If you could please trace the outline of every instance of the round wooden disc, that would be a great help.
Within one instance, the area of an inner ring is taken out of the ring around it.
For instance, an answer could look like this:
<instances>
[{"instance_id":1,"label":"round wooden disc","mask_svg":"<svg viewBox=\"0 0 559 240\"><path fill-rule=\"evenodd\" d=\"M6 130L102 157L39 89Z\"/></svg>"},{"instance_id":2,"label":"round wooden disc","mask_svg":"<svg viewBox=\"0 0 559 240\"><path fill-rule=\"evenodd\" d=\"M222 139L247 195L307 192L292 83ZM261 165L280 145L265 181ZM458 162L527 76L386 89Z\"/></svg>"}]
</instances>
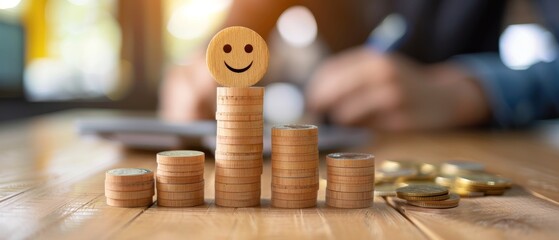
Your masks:
<instances>
[{"instance_id":1,"label":"round wooden disc","mask_svg":"<svg viewBox=\"0 0 559 240\"><path fill-rule=\"evenodd\" d=\"M118 168L116 169L111 169L105 173L105 181L115 183L125 183L144 182L148 181L152 179L154 175L152 171L148 169L138 168Z\"/></svg>"},{"instance_id":2,"label":"round wooden disc","mask_svg":"<svg viewBox=\"0 0 559 240\"><path fill-rule=\"evenodd\" d=\"M374 183L358 184L350 184L331 182L327 182L327 189L334 190L332 191L347 192L359 192L374 191Z\"/></svg>"},{"instance_id":3,"label":"round wooden disc","mask_svg":"<svg viewBox=\"0 0 559 240\"><path fill-rule=\"evenodd\" d=\"M190 199L178 200L158 199L157 198L157 202L158 206L167 207L192 207L202 205L204 204L204 198L202 197L200 198Z\"/></svg>"},{"instance_id":4,"label":"round wooden disc","mask_svg":"<svg viewBox=\"0 0 559 240\"><path fill-rule=\"evenodd\" d=\"M156 185L158 191L175 192L188 192L193 191L200 190L204 189L204 181L201 181L201 182L185 184L176 184L162 183L158 182Z\"/></svg>"},{"instance_id":5,"label":"round wooden disc","mask_svg":"<svg viewBox=\"0 0 559 240\"><path fill-rule=\"evenodd\" d=\"M303 208L308 208L316 206L318 200L314 199L302 200L284 200L280 199L272 198L271 203L272 206L278 208L288 208L292 209Z\"/></svg>"},{"instance_id":6,"label":"round wooden disc","mask_svg":"<svg viewBox=\"0 0 559 240\"><path fill-rule=\"evenodd\" d=\"M319 190L319 184L295 186L281 185L276 185L272 183L271 187L272 191L276 192L285 193L298 193L315 192Z\"/></svg>"},{"instance_id":7,"label":"round wooden disc","mask_svg":"<svg viewBox=\"0 0 559 240\"><path fill-rule=\"evenodd\" d=\"M263 97L256 96L252 97L236 96L217 96L216 101L217 105L242 105L246 106L251 105L263 105Z\"/></svg>"},{"instance_id":8,"label":"round wooden disc","mask_svg":"<svg viewBox=\"0 0 559 240\"><path fill-rule=\"evenodd\" d=\"M216 111L222 113L247 113L262 114L263 112L263 105L224 105L218 104L216 108Z\"/></svg>"},{"instance_id":9,"label":"round wooden disc","mask_svg":"<svg viewBox=\"0 0 559 240\"><path fill-rule=\"evenodd\" d=\"M375 171L375 167L352 168L343 168L337 167L327 166L327 174L331 175L344 176L373 176L374 178Z\"/></svg>"},{"instance_id":10,"label":"round wooden disc","mask_svg":"<svg viewBox=\"0 0 559 240\"><path fill-rule=\"evenodd\" d=\"M301 186L318 184L319 177L318 176L308 177L294 178L290 178L278 177L272 176L272 184L277 185L294 185Z\"/></svg>"},{"instance_id":11,"label":"round wooden disc","mask_svg":"<svg viewBox=\"0 0 559 240\"><path fill-rule=\"evenodd\" d=\"M251 114L241 113L226 113L216 112L216 120L219 121L241 121L239 122L246 121L262 121L263 119L263 114L257 114L249 113Z\"/></svg>"},{"instance_id":12,"label":"round wooden disc","mask_svg":"<svg viewBox=\"0 0 559 240\"><path fill-rule=\"evenodd\" d=\"M375 177L374 179L374 175L372 176L343 176L331 175L327 175L327 180L328 182L332 182L350 184L359 184L374 183Z\"/></svg>"},{"instance_id":13,"label":"round wooden disc","mask_svg":"<svg viewBox=\"0 0 559 240\"><path fill-rule=\"evenodd\" d=\"M329 206L337 208L355 209L360 208L367 208L372 206L373 202L373 200L363 200L355 201L347 200L343 200L332 198L326 198L326 204Z\"/></svg>"},{"instance_id":14,"label":"round wooden disc","mask_svg":"<svg viewBox=\"0 0 559 240\"><path fill-rule=\"evenodd\" d=\"M259 182L261 181L261 176L247 177L235 177L221 176L216 174L215 177L215 182L231 184L243 184Z\"/></svg>"},{"instance_id":15,"label":"round wooden disc","mask_svg":"<svg viewBox=\"0 0 559 240\"><path fill-rule=\"evenodd\" d=\"M125 192L130 191L137 191L153 189L154 187L154 181L153 179L148 181L142 182L122 183L114 183L105 181L105 189L108 190Z\"/></svg>"},{"instance_id":16,"label":"round wooden disc","mask_svg":"<svg viewBox=\"0 0 559 240\"><path fill-rule=\"evenodd\" d=\"M174 177L160 176L156 176L156 182L162 183L179 184L197 183L204 180L204 176L202 175L197 175L199 176L181 177Z\"/></svg>"},{"instance_id":17,"label":"round wooden disc","mask_svg":"<svg viewBox=\"0 0 559 240\"><path fill-rule=\"evenodd\" d=\"M142 199L151 197L155 194L155 190L153 189L144 190L138 191L132 191L122 192L109 190L105 189L105 196L108 198L119 200L125 200Z\"/></svg>"},{"instance_id":18,"label":"round wooden disc","mask_svg":"<svg viewBox=\"0 0 559 240\"><path fill-rule=\"evenodd\" d=\"M173 165L159 164L157 165L157 169L158 171L171 172L175 172L179 173L184 172L189 172L204 171L204 164L192 165Z\"/></svg>"},{"instance_id":19,"label":"round wooden disc","mask_svg":"<svg viewBox=\"0 0 559 240\"><path fill-rule=\"evenodd\" d=\"M157 194L157 199L179 200L180 200L204 198L204 191L202 188L201 190L197 190L189 192L174 192L158 191Z\"/></svg>"},{"instance_id":20,"label":"round wooden disc","mask_svg":"<svg viewBox=\"0 0 559 240\"><path fill-rule=\"evenodd\" d=\"M317 136L318 134L318 127L314 126L315 125L297 124L287 124L285 125L280 125L272 127L272 136L289 137L294 137L313 136Z\"/></svg>"},{"instance_id":21,"label":"round wooden disc","mask_svg":"<svg viewBox=\"0 0 559 240\"><path fill-rule=\"evenodd\" d=\"M309 177L318 176L319 174L318 168L302 169L284 169L272 168L272 176L281 177Z\"/></svg>"},{"instance_id":22,"label":"round wooden disc","mask_svg":"<svg viewBox=\"0 0 559 240\"><path fill-rule=\"evenodd\" d=\"M297 146L277 145L272 145L272 150L271 148L272 153L297 154L305 154L318 152L318 145L303 145Z\"/></svg>"},{"instance_id":23,"label":"round wooden disc","mask_svg":"<svg viewBox=\"0 0 559 240\"><path fill-rule=\"evenodd\" d=\"M204 171L204 170L193 171L189 172L167 172L159 169L157 170L157 174L158 176L171 177L189 177L202 175L203 177Z\"/></svg>"},{"instance_id":24,"label":"round wooden disc","mask_svg":"<svg viewBox=\"0 0 559 240\"><path fill-rule=\"evenodd\" d=\"M215 163L216 168L261 168L263 165L263 161L262 159L252 160L225 160L217 159L216 158Z\"/></svg>"},{"instance_id":25,"label":"round wooden disc","mask_svg":"<svg viewBox=\"0 0 559 240\"><path fill-rule=\"evenodd\" d=\"M347 168L352 167L369 167L374 166L375 162L373 154L359 153L333 153L327 155L326 160L328 166Z\"/></svg>"},{"instance_id":26,"label":"round wooden disc","mask_svg":"<svg viewBox=\"0 0 559 240\"><path fill-rule=\"evenodd\" d=\"M254 129L256 128L250 129L229 129L217 128L217 136L232 137L262 137L263 135L263 129Z\"/></svg>"},{"instance_id":27,"label":"round wooden disc","mask_svg":"<svg viewBox=\"0 0 559 240\"><path fill-rule=\"evenodd\" d=\"M264 39L257 33L249 28L236 26L223 29L213 37L208 46L206 54L206 63L211 74L220 85L228 87L248 87L258 83L267 71L269 54L267 45Z\"/></svg>"},{"instance_id":28,"label":"round wooden disc","mask_svg":"<svg viewBox=\"0 0 559 240\"><path fill-rule=\"evenodd\" d=\"M166 151L157 153L157 163L161 164L172 165L196 165L203 164L205 159L205 155L203 152L190 150L176 150L172 151Z\"/></svg>"},{"instance_id":29,"label":"round wooden disc","mask_svg":"<svg viewBox=\"0 0 559 240\"><path fill-rule=\"evenodd\" d=\"M216 146L216 151L232 153L261 153L263 149L263 144L249 144L237 145L219 144L219 142Z\"/></svg>"},{"instance_id":30,"label":"round wooden disc","mask_svg":"<svg viewBox=\"0 0 559 240\"><path fill-rule=\"evenodd\" d=\"M351 200L355 201L360 200L369 200L373 198L373 191L359 192L344 192L334 191L327 189L326 192L326 198L332 198L344 200Z\"/></svg>"},{"instance_id":31,"label":"round wooden disc","mask_svg":"<svg viewBox=\"0 0 559 240\"><path fill-rule=\"evenodd\" d=\"M261 160L264 158L263 157L262 153L231 153L225 152L215 151L215 157L216 159L225 160Z\"/></svg>"},{"instance_id":32,"label":"round wooden disc","mask_svg":"<svg viewBox=\"0 0 559 240\"><path fill-rule=\"evenodd\" d=\"M294 137L282 137L272 136L272 145L294 146L305 145L318 145L318 136L300 138Z\"/></svg>"},{"instance_id":33,"label":"round wooden disc","mask_svg":"<svg viewBox=\"0 0 559 240\"><path fill-rule=\"evenodd\" d=\"M273 159L272 162L272 169L296 169L300 170L305 169L318 169L319 163L318 158L317 160L309 161L300 161L296 162L290 161L281 161Z\"/></svg>"},{"instance_id":34,"label":"round wooden disc","mask_svg":"<svg viewBox=\"0 0 559 240\"><path fill-rule=\"evenodd\" d=\"M123 207L127 208L142 207L146 207L150 206L153 202L153 198L150 196L151 197L141 199L125 200L120 200L116 199L106 198L106 201L107 205L115 207Z\"/></svg>"},{"instance_id":35,"label":"round wooden disc","mask_svg":"<svg viewBox=\"0 0 559 240\"><path fill-rule=\"evenodd\" d=\"M222 121L217 121L217 126L218 128L231 129L262 129L264 126L263 121L258 121L242 122Z\"/></svg>"},{"instance_id":36,"label":"round wooden disc","mask_svg":"<svg viewBox=\"0 0 559 240\"><path fill-rule=\"evenodd\" d=\"M256 144L263 144L263 137L259 136L239 137L235 137L217 136L216 139L216 144L224 144L235 145Z\"/></svg>"},{"instance_id":37,"label":"round wooden disc","mask_svg":"<svg viewBox=\"0 0 559 240\"><path fill-rule=\"evenodd\" d=\"M232 177L249 177L260 176L262 173L263 169L262 167L250 168L224 168L216 167L215 172L216 175Z\"/></svg>"},{"instance_id":38,"label":"round wooden disc","mask_svg":"<svg viewBox=\"0 0 559 240\"><path fill-rule=\"evenodd\" d=\"M226 207L254 207L260 205L260 198L256 198L248 200L235 200L219 198L215 198L215 204L219 206Z\"/></svg>"},{"instance_id":39,"label":"round wooden disc","mask_svg":"<svg viewBox=\"0 0 559 240\"><path fill-rule=\"evenodd\" d=\"M259 97L263 98L265 90L265 88L263 87L217 87L216 92L217 97Z\"/></svg>"},{"instance_id":40,"label":"round wooden disc","mask_svg":"<svg viewBox=\"0 0 559 240\"><path fill-rule=\"evenodd\" d=\"M276 192L272 191L272 199L294 200L308 200L313 199L316 201L318 193L317 191L298 193L290 193Z\"/></svg>"},{"instance_id":41,"label":"round wooden disc","mask_svg":"<svg viewBox=\"0 0 559 240\"><path fill-rule=\"evenodd\" d=\"M261 182L250 183L246 184L232 184L215 182L215 189L216 191L227 192L249 192L260 191L261 189Z\"/></svg>"},{"instance_id":42,"label":"round wooden disc","mask_svg":"<svg viewBox=\"0 0 559 240\"><path fill-rule=\"evenodd\" d=\"M272 153L271 157L272 161L286 161L290 162L309 161L318 161L319 159L319 154L317 150L316 152L305 154L294 154L276 153Z\"/></svg>"},{"instance_id":43,"label":"round wooden disc","mask_svg":"<svg viewBox=\"0 0 559 240\"><path fill-rule=\"evenodd\" d=\"M218 199L240 200L242 200L260 199L261 194L261 190L259 188L257 191L247 192L225 192L216 190L215 193L215 198Z\"/></svg>"}]
</instances>

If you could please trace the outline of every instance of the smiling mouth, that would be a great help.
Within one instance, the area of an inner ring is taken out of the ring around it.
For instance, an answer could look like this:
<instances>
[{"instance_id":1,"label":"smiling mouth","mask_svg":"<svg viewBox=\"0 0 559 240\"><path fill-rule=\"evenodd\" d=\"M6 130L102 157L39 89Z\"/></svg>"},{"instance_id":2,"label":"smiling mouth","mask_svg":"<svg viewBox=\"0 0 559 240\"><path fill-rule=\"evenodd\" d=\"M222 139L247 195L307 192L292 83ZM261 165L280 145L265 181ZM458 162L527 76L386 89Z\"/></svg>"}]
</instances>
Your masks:
<instances>
[{"instance_id":1,"label":"smiling mouth","mask_svg":"<svg viewBox=\"0 0 559 240\"><path fill-rule=\"evenodd\" d=\"M241 73L246 71L252 66L253 62L251 60L251 63L246 67L241 69L237 69L230 66L224 61L226 67L231 71L237 73Z\"/></svg>"}]
</instances>

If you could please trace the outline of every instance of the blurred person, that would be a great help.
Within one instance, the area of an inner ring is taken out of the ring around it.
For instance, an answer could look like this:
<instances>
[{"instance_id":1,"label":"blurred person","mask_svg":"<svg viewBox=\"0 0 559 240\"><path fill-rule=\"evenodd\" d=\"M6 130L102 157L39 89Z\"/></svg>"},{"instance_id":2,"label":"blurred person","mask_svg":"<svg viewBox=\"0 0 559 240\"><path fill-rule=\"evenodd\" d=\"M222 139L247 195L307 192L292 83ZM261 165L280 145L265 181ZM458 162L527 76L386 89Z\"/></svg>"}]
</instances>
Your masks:
<instances>
[{"instance_id":1,"label":"blurred person","mask_svg":"<svg viewBox=\"0 0 559 240\"><path fill-rule=\"evenodd\" d=\"M293 0L276 1L238 0L233 3L224 27L237 25L252 28L266 38L272 30L280 14L290 6L301 5L309 8L316 18L319 35L329 48L331 55L320 64L306 85L306 96L308 108L315 113L327 115L334 123L352 125L366 125L376 129L393 130L424 130L492 124L504 127L514 127L527 125L538 119L556 117L559 112L559 63L557 59L547 63L540 62L525 70L511 70L501 62L498 51L504 11L509 1L461 0L431 1L371 1L365 0L345 1ZM203 51L187 66L175 67L168 72L161 89L160 114L164 119L175 121L185 121L203 118L212 119L215 111L215 82L207 70ZM399 13L407 22L407 32L389 53L378 52L365 44L370 32L390 13ZM559 16L554 11L559 8L559 2L551 0L542 0L533 2L548 28L559 40Z\"/></svg>"}]
</instances>

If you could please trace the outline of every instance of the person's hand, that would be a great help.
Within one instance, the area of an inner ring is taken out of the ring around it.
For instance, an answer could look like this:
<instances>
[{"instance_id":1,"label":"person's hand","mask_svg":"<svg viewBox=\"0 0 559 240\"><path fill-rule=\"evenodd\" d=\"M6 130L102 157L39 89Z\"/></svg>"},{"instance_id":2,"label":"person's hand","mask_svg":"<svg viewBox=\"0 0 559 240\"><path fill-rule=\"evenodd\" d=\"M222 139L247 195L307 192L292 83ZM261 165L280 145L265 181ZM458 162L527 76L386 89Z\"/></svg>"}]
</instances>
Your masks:
<instances>
[{"instance_id":1,"label":"person's hand","mask_svg":"<svg viewBox=\"0 0 559 240\"><path fill-rule=\"evenodd\" d=\"M159 95L160 99L159 113L160 117L167 121L180 122L184 122L202 119L210 119L214 118L215 110L215 94L216 84L208 71L204 60L201 58L188 65L181 66L179 65L171 67L167 73L160 89Z\"/></svg>"},{"instance_id":2,"label":"person's hand","mask_svg":"<svg viewBox=\"0 0 559 240\"><path fill-rule=\"evenodd\" d=\"M347 51L326 61L315 73L307 87L307 100L309 108L315 112L327 114L333 122L341 124L352 124L367 125L377 129L392 130L411 130L436 129L479 124L488 119L489 115L489 108L482 91L475 81L462 69L450 63L445 63L428 66L422 66L402 56L381 54L367 48L362 47Z\"/></svg>"}]
</instances>

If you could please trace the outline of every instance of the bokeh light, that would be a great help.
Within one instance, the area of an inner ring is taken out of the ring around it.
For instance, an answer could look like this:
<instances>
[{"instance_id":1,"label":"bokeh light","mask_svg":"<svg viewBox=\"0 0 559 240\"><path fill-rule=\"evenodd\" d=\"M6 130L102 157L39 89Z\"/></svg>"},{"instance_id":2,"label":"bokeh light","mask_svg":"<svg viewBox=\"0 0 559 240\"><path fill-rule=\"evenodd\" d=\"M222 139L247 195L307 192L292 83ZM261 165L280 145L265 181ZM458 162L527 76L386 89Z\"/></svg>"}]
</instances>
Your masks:
<instances>
[{"instance_id":1,"label":"bokeh light","mask_svg":"<svg viewBox=\"0 0 559 240\"><path fill-rule=\"evenodd\" d=\"M264 102L264 116L266 121L273 124L293 123L298 121L303 116L304 110L304 98L302 93L295 85L287 83L274 83L267 86Z\"/></svg>"},{"instance_id":2,"label":"bokeh light","mask_svg":"<svg viewBox=\"0 0 559 240\"><path fill-rule=\"evenodd\" d=\"M8 9L17 7L21 2L21 0L0 0L0 9Z\"/></svg>"},{"instance_id":3,"label":"bokeh light","mask_svg":"<svg viewBox=\"0 0 559 240\"><path fill-rule=\"evenodd\" d=\"M317 36L317 24L315 19L313 15L310 10L305 7L300 6L296 6L288 9L282 13L277 22L277 28L280 35L282 39L291 45L295 47L305 47L310 45L316 40Z\"/></svg>"},{"instance_id":4,"label":"bokeh light","mask_svg":"<svg viewBox=\"0 0 559 240\"><path fill-rule=\"evenodd\" d=\"M536 24L518 24L507 27L500 38L500 53L501 59L505 65L512 69L520 70L529 68L532 65L539 62L548 62L553 61L556 57L556 52L557 44L554 39L552 34L544 28Z\"/></svg>"}]
</instances>

